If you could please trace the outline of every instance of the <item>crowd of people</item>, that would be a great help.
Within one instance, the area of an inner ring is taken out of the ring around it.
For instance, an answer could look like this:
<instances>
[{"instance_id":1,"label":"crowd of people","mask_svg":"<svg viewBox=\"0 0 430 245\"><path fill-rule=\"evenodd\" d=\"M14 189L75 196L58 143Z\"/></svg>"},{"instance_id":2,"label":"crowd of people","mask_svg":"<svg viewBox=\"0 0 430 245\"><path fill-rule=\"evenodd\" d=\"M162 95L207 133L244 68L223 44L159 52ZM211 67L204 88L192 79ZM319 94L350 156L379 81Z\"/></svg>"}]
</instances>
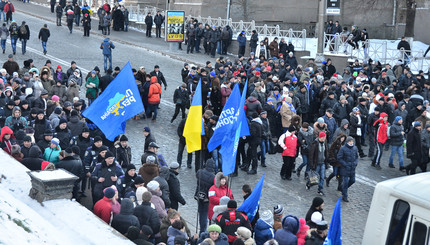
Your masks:
<instances>
[{"instance_id":1,"label":"crowd of people","mask_svg":"<svg viewBox=\"0 0 430 245\"><path fill-rule=\"evenodd\" d=\"M176 88L173 97L175 108L171 123L182 113L177 132L179 137L177 159L168 165L158 152L159 146L150 127L144 129L145 142L139 170L132 161L132 149L126 135L119 135L114 142L109 141L95 124L82 116L82 112L101 94L120 71L120 67L106 67L109 56L105 57L104 75L97 66L87 74L83 74L74 61L66 71L59 65L54 69L49 59L38 69L30 58L20 67L11 53L0 71L0 124L1 128L0 145L2 149L31 170L45 170L64 168L79 177L73 189L73 197L79 202L90 188L94 214L138 244L322 244L327 234L328 225L323 216L324 200L317 196L303 220L294 215L285 215L283 205L276 205L273 210L262 210L251 221L245 213L237 210L238 202L229 186L228 178L238 176L240 169L251 175L257 174L259 167L272 167L267 161L267 154L278 154L283 163L280 172L280 181L299 178L303 169L307 184L302 188L309 190L314 186L318 186L317 194L323 196L334 176L338 181L337 190L341 192L343 202L349 202L349 188L355 183L355 171L359 160L368 157L376 172L384 167L397 168L393 158L398 155L398 169L407 174L415 174L418 166L424 173L430 158L430 83L421 70L415 76L401 60L393 67L371 59L357 60L345 68L334 67L330 59L325 60L320 68L311 58L304 66L298 64L294 54L294 46L276 38L270 43L263 41L258 44L258 34L254 31L250 43L251 55L246 59L244 44L237 59L231 59L220 56L213 65L210 60L202 67L185 64L181 70L182 84ZM183 136L187 110L196 93L199 81L201 81L204 129L201 150L187 155L187 168L192 168L193 157L197 180L194 198L197 202L200 231L193 235L178 211L179 204L186 205L188 199L182 195L179 176L186 142ZM207 146L234 86L239 86L241 92L246 94L245 110L251 134L240 139L234 174L225 177L222 172L222 157L218 149L208 153ZM162 85L167 90L167 81L157 64L148 74L143 66L133 71L146 113L134 117L156 121L161 99ZM187 26L187 51L200 51L199 33L207 33L209 39L202 35L205 52L213 56L219 48L222 55L230 43L222 39L223 34L231 40L230 32L207 26L201 31L201 24L195 23ZM73 7L72 3L66 3L61 11L70 13L90 11L89 7ZM108 38L99 48L110 52L114 46ZM249 197L253 190L245 184L242 188L243 199ZM383 153L392 147L388 163L381 161ZM125 23L119 22L114 29L126 30ZM296 169L296 162L299 157L303 160ZM404 151L410 162L404 163ZM328 168L332 168L331 174L325 178ZM111 13L102 6L105 16ZM119 6L111 12L123 10Z\"/></svg>"}]
</instances>

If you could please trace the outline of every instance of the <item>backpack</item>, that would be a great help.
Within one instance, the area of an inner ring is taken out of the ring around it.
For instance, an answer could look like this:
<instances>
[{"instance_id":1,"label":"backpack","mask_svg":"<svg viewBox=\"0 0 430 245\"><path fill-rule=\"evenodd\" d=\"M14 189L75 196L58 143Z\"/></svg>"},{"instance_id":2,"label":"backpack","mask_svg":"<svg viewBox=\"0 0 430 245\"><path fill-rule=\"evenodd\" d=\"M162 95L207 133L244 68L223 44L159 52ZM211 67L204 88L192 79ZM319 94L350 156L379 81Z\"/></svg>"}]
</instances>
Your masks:
<instances>
[{"instance_id":1,"label":"backpack","mask_svg":"<svg viewBox=\"0 0 430 245\"><path fill-rule=\"evenodd\" d=\"M228 30L224 29L222 32L221 39L225 39L223 40L228 39L230 38L230 34L229 34Z\"/></svg>"},{"instance_id":2,"label":"backpack","mask_svg":"<svg viewBox=\"0 0 430 245\"><path fill-rule=\"evenodd\" d=\"M17 24L13 24L12 26L11 24L12 28L11 33L9 34L14 35L18 35L18 28Z\"/></svg>"},{"instance_id":3,"label":"backpack","mask_svg":"<svg viewBox=\"0 0 430 245\"><path fill-rule=\"evenodd\" d=\"M27 29L25 25L21 25L19 29L19 32L22 34L20 35L26 36L27 34Z\"/></svg>"}]
</instances>

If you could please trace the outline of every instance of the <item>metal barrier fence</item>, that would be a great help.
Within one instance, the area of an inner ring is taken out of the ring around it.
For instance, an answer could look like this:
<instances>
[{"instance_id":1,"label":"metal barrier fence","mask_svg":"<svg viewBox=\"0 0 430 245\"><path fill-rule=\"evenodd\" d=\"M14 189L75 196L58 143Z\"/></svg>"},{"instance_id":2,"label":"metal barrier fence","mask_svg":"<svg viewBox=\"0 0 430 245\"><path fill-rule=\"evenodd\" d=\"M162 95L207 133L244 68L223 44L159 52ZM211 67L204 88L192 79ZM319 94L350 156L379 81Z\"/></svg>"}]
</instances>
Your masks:
<instances>
[{"instance_id":1,"label":"metal barrier fence","mask_svg":"<svg viewBox=\"0 0 430 245\"><path fill-rule=\"evenodd\" d=\"M232 28L233 34L233 39L236 39L240 32L245 31L246 35L248 38L252 35L252 31L256 30L259 35L259 39L262 40L268 36L271 41L274 37L285 38L287 42L292 42L296 50L306 50L306 30L296 31L291 29L287 30L281 30L279 25L273 26L264 25L260 26L256 25L254 20L247 22L242 21L234 22L230 19L232 18L228 19L205 17L198 16L194 18L204 25L207 24L210 26L219 26L223 27L228 25ZM129 10L129 20L136 23L140 24L144 24L144 20L148 12L152 14L150 15L155 15L158 10L165 16L164 10L153 7L141 7L138 5L129 5L125 7ZM185 17L186 24L193 16L189 15Z\"/></svg>"},{"instance_id":2,"label":"metal barrier fence","mask_svg":"<svg viewBox=\"0 0 430 245\"><path fill-rule=\"evenodd\" d=\"M430 68L430 59L426 59L423 55L424 54L423 50L400 50L388 47L388 41L374 40L358 41L358 48L352 48L355 43L346 36L335 34L325 34L324 43L324 52L329 52L333 54L343 54L352 59L357 59L362 60L372 58L373 60L377 60L383 64L391 64L393 67L399 60L403 63L407 63L412 71L426 70Z\"/></svg>"}]
</instances>

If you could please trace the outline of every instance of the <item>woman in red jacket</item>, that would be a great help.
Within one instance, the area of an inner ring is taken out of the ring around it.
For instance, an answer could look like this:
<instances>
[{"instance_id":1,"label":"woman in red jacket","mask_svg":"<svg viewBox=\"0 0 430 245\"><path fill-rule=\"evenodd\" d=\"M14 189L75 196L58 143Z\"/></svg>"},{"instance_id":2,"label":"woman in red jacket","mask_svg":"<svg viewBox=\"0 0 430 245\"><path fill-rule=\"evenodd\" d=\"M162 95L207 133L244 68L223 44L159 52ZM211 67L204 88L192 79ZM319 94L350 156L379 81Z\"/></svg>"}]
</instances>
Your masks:
<instances>
[{"instance_id":1,"label":"woman in red jacket","mask_svg":"<svg viewBox=\"0 0 430 245\"><path fill-rule=\"evenodd\" d=\"M386 113L382 113L381 112L380 117L377 121L376 120L373 126L377 128L376 137L375 142L376 140L376 148L377 152L372 161L372 166L379 170L381 169L380 165L380 161L382 156L383 151L383 147L388 138L387 134L388 126L388 116Z\"/></svg>"},{"instance_id":2,"label":"woman in red jacket","mask_svg":"<svg viewBox=\"0 0 430 245\"><path fill-rule=\"evenodd\" d=\"M209 220L212 220L212 215L213 217L214 212L213 210L214 206L219 205L221 197L225 196L229 196L230 200L234 200L234 197L231 190L228 186L228 178L227 176L223 176L223 172L218 172L220 173L217 173L214 179L214 185L209 189L208 193L209 201L208 216Z\"/></svg>"},{"instance_id":3,"label":"woman in red jacket","mask_svg":"<svg viewBox=\"0 0 430 245\"><path fill-rule=\"evenodd\" d=\"M295 135L296 130L294 126L290 125L287 132L281 135L278 141L278 144L282 147L283 151L282 153L283 161L283 166L282 166L280 175L283 180L287 179L288 180L292 180L291 175L293 168L294 170L295 159L297 155L297 151L298 145L297 137Z\"/></svg>"},{"instance_id":4,"label":"woman in red jacket","mask_svg":"<svg viewBox=\"0 0 430 245\"><path fill-rule=\"evenodd\" d=\"M11 155L12 151L12 145L16 144L15 143L12 139L14 139L13 131L8 126L4 126L1 130L0 141L0 146L4 151L10 155Z\"/></svg>"},{"instance_id":5,"label":"woman in red jacket","mask_svg":"<svg viewBox=\"0 0 430 245\"><path fill-rule=\"evenodd\" d=\"M152 76L150 81L150 85L148 95L148 108L146 112L146 117L149 118L152 116L152 120L155 121L157 116L158 105L160 104L162 90L160 85L156 76ZM152 112L153 113L153 117L152 114Z\"/></svg>"}]
</instances>

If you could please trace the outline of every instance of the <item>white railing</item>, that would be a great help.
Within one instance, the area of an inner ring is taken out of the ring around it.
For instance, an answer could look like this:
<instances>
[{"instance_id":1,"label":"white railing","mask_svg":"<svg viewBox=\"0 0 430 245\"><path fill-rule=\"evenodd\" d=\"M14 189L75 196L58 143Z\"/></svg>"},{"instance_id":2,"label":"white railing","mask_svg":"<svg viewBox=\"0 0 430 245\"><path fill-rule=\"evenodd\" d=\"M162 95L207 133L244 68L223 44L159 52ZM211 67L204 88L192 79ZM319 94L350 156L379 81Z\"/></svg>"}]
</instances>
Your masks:
<instances>
[{"instance_id":1,"label":"white railing","mask_svg":"<svg viewBox=\"0 0 430 245\"><path fill-rule=\"evenodd\" d=\"M423 55L423 50L414 50L410 51L404 50L400 50L388 47L388 41L382 41L374 40L358 41L358 49L353 49L352 45L348 44L348 39L338 34L333 35L331 34L325 34L324 43L324 51L334 54L344 54L353 59L357 59L362 60L372 58L373 60L377 60L383 64L391 64L393 67L399 59L404 63L408 64L412 71L416 72L420 70L427 70L430 66L430 59L426 59Z\"/></svg>"},{"instance_id":2,"label":"white railing","mask_svg":"<svg viewBox=\"0 0 430 245\"><path fill-rule=\"evenodd\" d=\"M210 26L224 27L224 26L228 25L232 28L233 34L233 39L236 39L240 32L245 31L248 40L251 36L253 30L256 30L259 35L259 39L262 40L266 37L268 37L270 42L274 37L285 38L287 42L292 42L296 50L306 50L306 30L296 31L291 29L287 30L281 30L279 25L273 26L264 25L260 26L256 26L254 20L247 22L242 21L233 22L231 18L227 19L223 19L220 17L216 18L198 16L194 18L204 25L208 24ZM164 11L151 6L147 7L141 7L138 5L129 5L127 7L129 11L129 20L143 25L146 14L149 12L154 16L158 10L165 16ZM193 16L189 15L185 17L186 24Z\"/></svg>"}]
</instances>

